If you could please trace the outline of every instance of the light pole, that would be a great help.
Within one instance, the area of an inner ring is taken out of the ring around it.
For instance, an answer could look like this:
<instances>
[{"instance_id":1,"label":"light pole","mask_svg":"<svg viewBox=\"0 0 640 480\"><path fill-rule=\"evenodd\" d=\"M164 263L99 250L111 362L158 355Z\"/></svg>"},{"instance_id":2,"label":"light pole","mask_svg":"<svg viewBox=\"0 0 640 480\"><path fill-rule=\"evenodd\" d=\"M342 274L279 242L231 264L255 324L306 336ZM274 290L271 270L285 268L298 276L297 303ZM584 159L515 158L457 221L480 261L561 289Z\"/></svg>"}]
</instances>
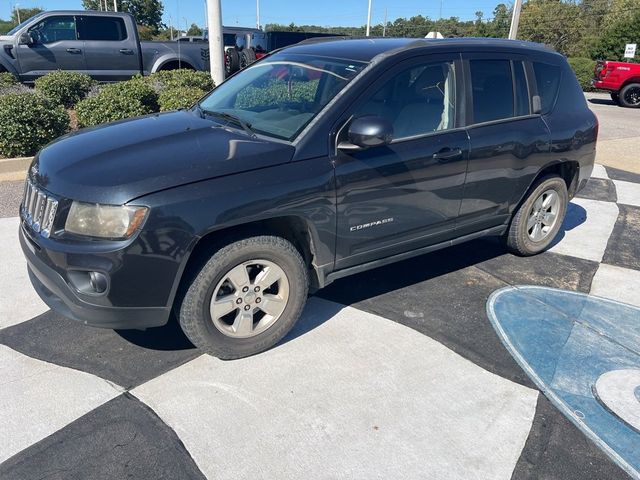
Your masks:
<instances>
[{"instance_id":1,"label":"light pole","mask_svg":"<svg viewBox=\"0 0 640 480\"><path fill-rule=\"evenodd\" d=\"M188 24L188 21L186 17L182 17L185 22L185 37L188 33L189 28Z\"/></svg>"},{"instance_id":2,"label":"light pole","mask_svg":"<svg viewBox=\"0 0 640 480\"><path fill-rule=\"evenodd\" d=\"M256 19L257 29L259 29L261 28L260 17L260 0L256 0Z\"/></svg>"},{"instance_id":3,"label":"light pole","mask_svg":"<svg viewBox=\"0 0 640 480\"><path fill-rule=\"evenodd\" d=\"M513 9L512 20L508 39L517 39L517 34L519 23L520 14L522 5L522 0L515 0Z\"/></svg>"},{"instance_id":4,"label":"light pole","mask_svg":"<svg viewBox=\"0 0 640 480\"><path fill-rule=\"evenodd\" d=\"M209 29L209 47L210 69L212 78L216 86L220 85L224 80L224 52L222 26L221 0L207 0L208 21Z\"/></svg>"},{"instance_id":5,"label":"light pole","mask_svg":"<svg viewBox=\"0 0 640 480\"><path fill-rule=\"evenodd\" d=\"M114 12L117 12L118 11L117 4L117 0L113 0Z\"/></svg>"},{"instance_id":6,"label":"light pole","mask_svg":"<svg viewBox=\"0 0 640 480\"><path fill-rule=\"evenodd\" d=\"M370 35L371 14L372 2L372 0L369 0L368 3L368 16L366 30L366 36L369 37Z\"/></svg>"},{"instance_id":7,"label":"light pole","mask_svg":"<svg viewBox=\"0 0 640 480\"><path fill-rule=\"evenodd\" d=\"M18 24L22 23L21 22L20 13L19 4L17 3L14 4L14 9L16 12Z\"/></svg>"}]
</instances>

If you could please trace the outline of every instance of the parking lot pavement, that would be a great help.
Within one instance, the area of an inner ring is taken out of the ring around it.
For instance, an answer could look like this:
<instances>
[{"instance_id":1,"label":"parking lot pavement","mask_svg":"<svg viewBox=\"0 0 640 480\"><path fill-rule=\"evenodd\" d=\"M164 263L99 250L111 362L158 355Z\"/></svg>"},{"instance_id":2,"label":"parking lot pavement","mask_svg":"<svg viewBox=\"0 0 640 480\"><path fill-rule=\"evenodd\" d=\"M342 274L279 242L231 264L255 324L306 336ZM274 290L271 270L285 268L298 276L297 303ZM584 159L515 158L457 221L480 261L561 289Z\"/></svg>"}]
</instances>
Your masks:
<instances>
[{"instance_id":1,"label":"parking lot pavement","mask_svg":"<svg viewBox=\"0 0 640 480\"><path fill-rule=\"evenodd\" d=\"M620 107L612 101L608 93L596 92L598 93L585 93L589 106L599 119L599 129L596 161L608 167L612 167L640 174L640 164L637 153L640 149L640 110L638 109Z\"/></svg>"},{"instance_id":2,"label":"parking lot pavement","mask_svg":"<svg viewBox=\"0 0 640 480\"><path fill-rule=\"evenodd\" d=\"M640 182L624 172L597 166L589 186L573 201L558 242L548 253L523 259L506 253L498 241L490 239L476 241L337 281L311 299L301 321L280 345L260 355L228 363L197 353L174 323L144 332L102 330L86 327L46 310L28 286L16 237L18 220L0 217L0 259L3 290L0 300L0 455L0 479L49 478L308 478L621 479L628 475L550 403L504 345L486 314L487 299L498 289L512 285L538 285L619 298L639 305L640 269L637 236L640 225L640 206L635 205Z\"/></svg>"}]
</instances>

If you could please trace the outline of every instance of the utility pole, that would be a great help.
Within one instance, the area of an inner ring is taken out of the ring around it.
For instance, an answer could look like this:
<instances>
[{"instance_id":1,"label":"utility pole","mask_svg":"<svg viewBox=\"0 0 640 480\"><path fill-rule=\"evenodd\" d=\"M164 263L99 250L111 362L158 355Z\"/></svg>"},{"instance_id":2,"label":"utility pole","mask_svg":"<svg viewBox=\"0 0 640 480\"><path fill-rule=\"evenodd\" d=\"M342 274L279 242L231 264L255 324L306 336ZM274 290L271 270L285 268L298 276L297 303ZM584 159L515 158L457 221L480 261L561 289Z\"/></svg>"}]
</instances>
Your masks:
<instances>
[{"instance_id":1,"label":"utility pole","mask_svg":"<svg viewBox=\"0 0 640 480\"><path fill-rule=\"evenodd\" d=\"M20 12L19 5L17 2L14 6L15 11L16 11L18 23L19 24L21 23Z\"/></svg>"},{"instance_id":2,"label":"utility pole","mask_svg":"<svg viewBox=\"0 0 640 480\"><path fill-rule=\"evenodd\" d=\"M387 17L387 9L385 6L385 12L383 28L383 35L381 36L385 37L386 35Z\"/></svg>"},{"instance_id":3,"label":"utility pole","mask_svg":"<svg viewBox=\"0 0 640 480\"><path fill-rule=\"evenodd\" d=\"M366 36L369 37L370 35L371 16L372 0L369 0L368 3L368 16L366 30Z\"/></svg>"},{"instance_id":4,"label":"utility pole","mask_svg":"<svg viewBox=\"0 0 640 480\"><path fill-rule=\"evenodd\" d=\"M212 78L216 86L220 85L224 80L224 52L222 26L221 0L207 0L208 21L209 29L209 46L210 70Z\"/></svg>"},{"instance_id":5,"label":"utility pole","mask_svg":"<svg viewBox=\"0 0 640 480\"><path fill-rule=\"evenodd\" d=\"M515 0L513 9L512 20L508 38L516 40L517 34L522 4L522 0Z\"/></svg>"},{"instance_id":6,"label":"utility pole","mask_svg":"<svg viewBox=\"0 0 640 480\"><path fill-rule=\"evenodd\" d=\"M117 12L118 11L117 4L117 0L113 0L114 12Z\"/></svg>"},{"instance_id":7,"label":"utility pole","mask_svg":"<svg viewBox=\"0 0 640 480\"><path fill-rule=\"evenodd\" d=\"M259 29L261 28L260 15L260 0L256 0L256 21L257 29Z\"/></svg>"}]
</instances>

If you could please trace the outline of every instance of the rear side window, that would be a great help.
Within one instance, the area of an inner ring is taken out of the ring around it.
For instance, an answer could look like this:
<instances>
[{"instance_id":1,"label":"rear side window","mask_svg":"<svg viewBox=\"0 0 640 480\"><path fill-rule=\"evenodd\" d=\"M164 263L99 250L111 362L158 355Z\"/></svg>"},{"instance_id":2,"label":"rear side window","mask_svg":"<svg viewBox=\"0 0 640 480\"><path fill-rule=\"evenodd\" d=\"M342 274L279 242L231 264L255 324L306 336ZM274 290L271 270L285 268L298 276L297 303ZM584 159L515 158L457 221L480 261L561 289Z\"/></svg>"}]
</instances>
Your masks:
<instances>
[{"instance_id":1,"label":"rear side window","mask_svg":"<svg viewBox=\"0 0 640 480\"><path fill-rule=\"evenodd\" d=\"M127 35L124 21L122 18L90 16L82 17L80 36L80 40L111 41L121 41L126 39Z\"/></svg>"},{"instance_id":2,"label":"rear side window","mask_svg":"<svg viewBox=\"0 0 640 480\"><path fill-rule=\"evenodd\" d=\"M553 107L559 89L561 73L560 67L549 64L537 62L533 62L533 67L535 75L538 93L541 99L542 113L545 114L550 112Z\"/></svg>"},{"instance_id":3,"label":"rear side window","mask_svg":"<svg viewBox=\"0 0 640 480\"><path fill-rule=\"evenodd\" d=\"M473 113L474 123L479 123L508 118L512 117L514 113L514 97L510 60L471 60L470 64L473 104Z\"/></svg>"}]
</instances>

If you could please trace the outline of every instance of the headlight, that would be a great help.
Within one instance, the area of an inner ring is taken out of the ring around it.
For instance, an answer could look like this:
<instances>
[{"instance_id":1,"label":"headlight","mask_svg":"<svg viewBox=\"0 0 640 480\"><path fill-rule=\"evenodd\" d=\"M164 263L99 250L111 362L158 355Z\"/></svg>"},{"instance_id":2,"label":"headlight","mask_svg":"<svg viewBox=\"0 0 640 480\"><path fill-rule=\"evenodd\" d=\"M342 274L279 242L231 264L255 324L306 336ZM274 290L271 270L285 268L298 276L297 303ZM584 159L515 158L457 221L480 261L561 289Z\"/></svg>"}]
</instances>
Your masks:
<instances>
[{"instance_id":1,"label":"headlight","mask_svg":"<svg viewBox=\"0 0 640 480\"><path fill-rule=\"evenodd\" d=\"M136 230L141 226L146 217L148 209L146 207L105 205L84 203L74 201L69 211L65 226L66 231L79 235L103 238L118 239L125 239L131 237Z\"/></svg>"}]
</instances>

